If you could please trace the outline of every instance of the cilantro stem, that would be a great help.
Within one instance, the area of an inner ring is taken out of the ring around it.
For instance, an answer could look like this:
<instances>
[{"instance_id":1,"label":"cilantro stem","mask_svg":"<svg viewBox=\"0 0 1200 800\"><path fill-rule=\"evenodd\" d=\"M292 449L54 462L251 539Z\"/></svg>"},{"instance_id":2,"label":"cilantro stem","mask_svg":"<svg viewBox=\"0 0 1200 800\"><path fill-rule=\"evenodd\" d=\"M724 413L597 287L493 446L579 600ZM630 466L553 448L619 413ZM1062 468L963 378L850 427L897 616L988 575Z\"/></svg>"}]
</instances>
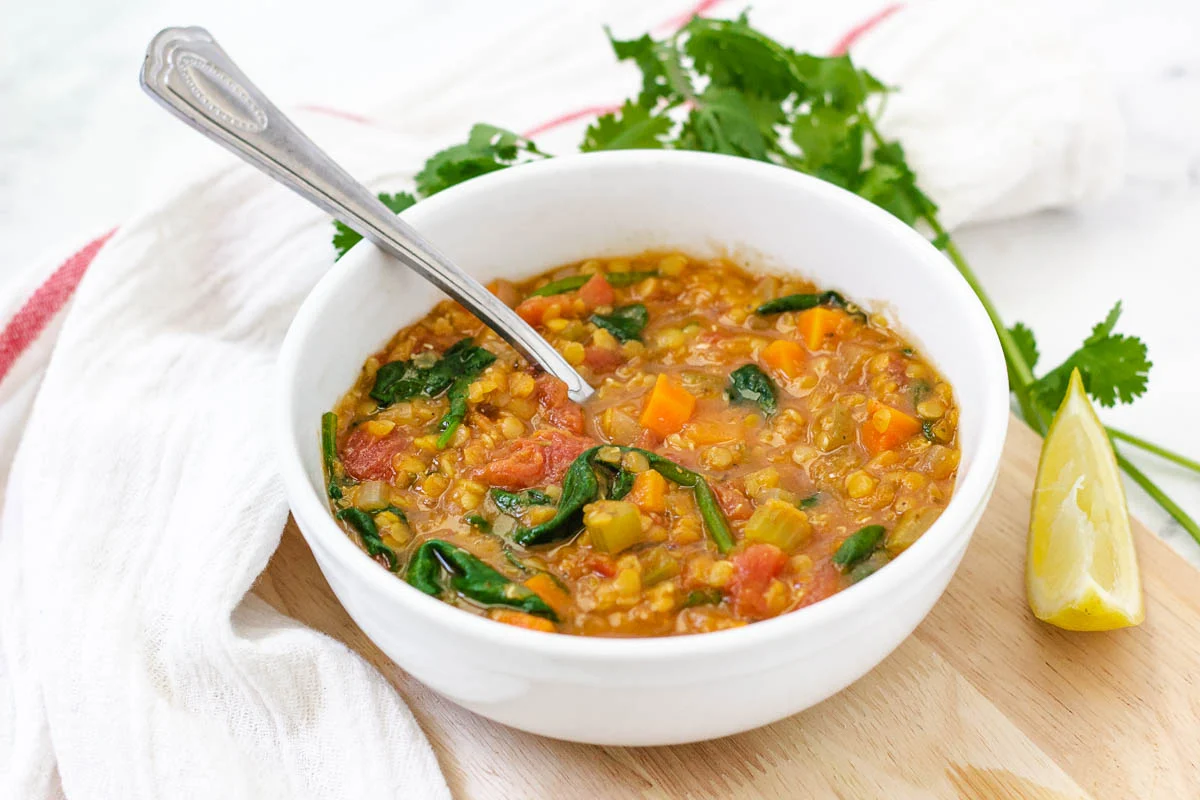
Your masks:
<instances>
[{"instance_id":1,"label":"cilantro stem","mask_svg":"<svg viewBox=\"0 0 1200 800\"><path fill-rule=\"evenodd\" d=\"M942 250L955 266L978 297L994 327L1011 372L1017 383L1012 389L1016 395L1024 420L1039 433L1045 434L1045 423L1030 395L1029 388L1035 381L1031 368L1024 358L1013 337L1000 316L998 311L959 249L935 215L926 215L924 219L937 239L942 243Z\"/></svg>"},{"instance_id":2,"label":"cilantro stem","mask_svg":"<svg viewBox=\"0 0 1200 800\"><path fill-rule=\"evenodd\" d=\"M1126 442L1185 468L1195 471L1200 473L1200 462L1147 441L1119 429L1108 427L1106 429L1111 437Z\"/></svg>"},{"instance_id":3,"label":"cilantro stem","mask_svg":"<svg viewBox=\"0 0 1200 800\"><path fill-rule=\"evenodd\" d=\"M1137 484L1184 528L1199 545L1200 543L1200 526L1177 504L1170 498L1147 476L1114 448L1114 452L1119 465L1130 477Z\"/></svg>"}]
</instances>

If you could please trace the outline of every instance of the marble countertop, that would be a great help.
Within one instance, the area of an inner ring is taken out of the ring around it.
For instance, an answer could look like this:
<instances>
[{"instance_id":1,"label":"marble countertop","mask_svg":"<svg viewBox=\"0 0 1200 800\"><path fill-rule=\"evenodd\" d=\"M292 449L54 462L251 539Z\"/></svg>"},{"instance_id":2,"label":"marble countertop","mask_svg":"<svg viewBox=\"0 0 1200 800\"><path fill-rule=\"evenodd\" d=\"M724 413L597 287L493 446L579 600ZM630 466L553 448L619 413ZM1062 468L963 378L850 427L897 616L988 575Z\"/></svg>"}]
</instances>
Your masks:
<instances>
[{"instance_id":1,"label":"marble countertop","mask_svg":"<svg viewBox=\"0 0 1200 800\"><path fill-rule=\"evenodd\" d=\"M354 0L338 4L206 2L202 9L181 0L98 0L84 5L66 0L44 0L7 15L0 33L0 232L6 255L0 266L0 292L36 258L67 253L136 212L158 189L161 174L185 162L206 162L222 155L198 137L163 136L171 123L141 93L135 81L145 43L159 28L200 19L283 106L292 101L369 112L386 90L375 77L453 69L456 54L503 39L542 18L550 0L504 4L459 0L431 4L406 0L380 5ZM1145 339L1154 362L1148 393L1134 405L1103 411L1104 421L1200 458L1200 356L1192 307L1200 301L1200 258L1192 241L1200 215L1200 7L1188 0L1065 0L1045 7L1045 14L1062 18L1095 56L1117 92L1128 133L1127 175L1123 188L1112 198L1069 212L1053 212L962 230L959 242L1008 321L1023 320L1037 331L1045 363L1055 363L1075 347L1117 298L1125 302L1120 329ZM1195 517L1200 517L1200 477L1129 449L1130 457ZM1128 491L1133 512L1198 566L1200 547L1135 486ZM427 34L434 29L453 31L452 43ZM305 43L325 42L318 54Z\"/></svg>"}]
</instances>

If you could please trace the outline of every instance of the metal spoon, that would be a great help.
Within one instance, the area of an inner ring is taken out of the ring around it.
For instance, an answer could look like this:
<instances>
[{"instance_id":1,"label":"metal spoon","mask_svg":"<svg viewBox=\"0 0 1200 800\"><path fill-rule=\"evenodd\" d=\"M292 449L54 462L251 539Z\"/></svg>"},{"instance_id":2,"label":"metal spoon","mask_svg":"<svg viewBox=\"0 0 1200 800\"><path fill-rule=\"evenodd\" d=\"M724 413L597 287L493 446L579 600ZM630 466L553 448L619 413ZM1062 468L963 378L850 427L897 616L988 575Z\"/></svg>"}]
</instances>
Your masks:
<instances>
[{"instance_id":1,"label":"metal spoon","mask_svg":"<svg viewBox=\"0 0 1200 800\"><path fill-rule=\"evenodd\" d=\"M189 27L163 29L149 44L140 77L142 87L172 113L196 129L326 211L454 298L513 346L521 354L567 384L569 397L579 403L591 396L593 389L544 338L482 285L454 264L324 153L247 78L204 28Z\"/></svg>"}]
</instances>

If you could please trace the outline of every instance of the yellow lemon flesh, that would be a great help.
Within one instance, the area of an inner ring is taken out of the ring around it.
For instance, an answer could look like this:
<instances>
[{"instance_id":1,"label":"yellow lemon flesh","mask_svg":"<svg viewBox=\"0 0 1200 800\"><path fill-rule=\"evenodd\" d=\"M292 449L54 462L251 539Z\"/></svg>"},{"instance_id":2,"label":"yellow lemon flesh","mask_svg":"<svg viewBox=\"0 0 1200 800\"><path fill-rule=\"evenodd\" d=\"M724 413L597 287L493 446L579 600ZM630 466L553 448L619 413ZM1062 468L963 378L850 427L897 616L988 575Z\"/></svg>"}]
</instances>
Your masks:
<instances>
[{"instance_id":1,"label":"yellow lemon flesh","mask_svg":"<svg viewBox=\"0 0 1200 800\"><path fill-rule=\"evenodd\" d=\"M1029 604L1036 617L1064 629L1087 631L1109 630L1139 624L1145 617L1140 577L1124 493L1111 444L1085 392L1078 369L1072 375L1068 391L1052 423L1044 443L1035 484L1028 544L1026 584Z\"/></svg>"}]
</instances>

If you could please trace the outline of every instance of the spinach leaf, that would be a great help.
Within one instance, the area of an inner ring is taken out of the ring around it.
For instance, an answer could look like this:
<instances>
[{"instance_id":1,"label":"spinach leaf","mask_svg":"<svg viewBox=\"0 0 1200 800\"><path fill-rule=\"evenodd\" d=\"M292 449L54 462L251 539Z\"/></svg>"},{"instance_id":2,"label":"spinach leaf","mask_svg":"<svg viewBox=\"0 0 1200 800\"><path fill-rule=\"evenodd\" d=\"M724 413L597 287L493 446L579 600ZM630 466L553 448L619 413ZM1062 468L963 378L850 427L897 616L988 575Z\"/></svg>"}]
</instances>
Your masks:
<instances>
[{"instance_id":1,"label":"spinach leaf","mask_svg":"<svg viewBox=\"0 0 1200 800\"><path fill-rule=\"evenodd\" d=\"M411 399L419 395L432 398L444 393L458 378L473 379L495 360L495 355L481 347L473 345L471 338L464 338L446 350L441 358L428 367L417 366L413 361L396 361L385 364L379 368L370 396L385 407L399 401Z\"/></svg>"},{"instance_id":2,"label":"spinach leaf","mask_svg":"<svg viewBox=\"0 0 1200 800\"><path fill-rule=\"evenodd\" d=\"M485 606L507 606L556 621L558 616L537 594L523 585L509 579L469 552L440 539L432 539L424 542L416 551L409 565L406 576L407 582L419 590L434 597L440 597L445 589L440 580L443 571L449 576L449 587L466 598Z\"/></svg>"},{"instance_id":3,"label":"spinach leaf","mask_svg":"<svg viewBox=\"0 0 1200 800\"><path fill-rule=\"evenodd\" d=\"M383 543L373 518L369 513L357 508L351 507L338 512L336 516L340 520L346 522L358 532L365 548L371 557L383 556L387 562L389 571L396 572L399 567L399 561L395 552L389 547ZM403 512L400 512L401 519L404 519Z\"/></svg>"},{"instance_id":4,"label":"spinach leaf","mask_svg":"<svg viewBox=\"0 0 1200 800\"><path fill-rule=\"evenodd\" d=\"M708 482L700 475L670 460L650 451L635 447L603 445L586 450L569 466L564 479L562 493L555 516L546 522L530 528L518 528L513 534L513 540L524 546L540 545L563 540L573 536L582 529L583 506L600 498L601 486L596 474L598 468L614 470L607 462L596 460L597 452L611 448L623 453L639 453L648 460L650 467L674 483L692 489L699 513L712 540L723 555L734 546L732 531ZM617 486L619 490L633 482L620 476L625 470L615 470L616 475L610 486Z\"/></svg>"},{"instance_id":5,"label":"spinach leaf","mask_svg":"<svg viewBox=\"0 0 1200 800\"><path fill-rule=\"evenodd\" d=\"M590 319L596 325L606 330L621 342L638 340L642 331L649 320L648 309L642 304L634 304L617 308L612 313L607 315L593 314Z\"/></svg>"},{"instance_id":6,"label":"spinach leaf","mask_svg":"<svg viewBox=\"0 0 1200 800\"><path fill-rule=\"evenodd\" d=\"M553 281L530 292L528 296L552 296L578 290L591 279L592 275L576 275ZM659 276L657 271L630 271L628 272L609 273L604 276L610 285L616 288L628 287L647 278Z\"/></svg>"},{"instance_id":7,"label":"spinach leaf","mask_svg":"<svg viewBox=\"0 0 1200 800\"><path fill-rule=\"evenodd\" d=\"M636 478L636 474L626 469L620 469L612 479L609 484L607 493L608 499L619 500L625 497L632 490L634 482Z\"/></svg>"},{"instance_id":8,"label":"spinach leaf","mask_svg":"<svg viewBox=\"0 0 1200 800\"><path fill-rule=\"evenodd\" d=\"M552 296L577 290L590 280L591 275L576 275L553 281L529 293L529 297L538 296Z\"/></svg>"},{"instance_id":9,"label":"spinach leaf","mask_svg":"<svg viewBox=\"0 0 1200 800\"><path fill-rule=\"evenodd\" d=\"M688 593L682 605L683 608L689 608L702 605L715 605L720 604L723 598L722 592L718 589L708 588L710 589L693 590Z\"/></svg>"},{"instance_id":10,"label":"spinach leaf","mask_svg":"<svg viewBox=\"0 0 1200 800\"><path fill-rule=\"evenodd\" d=\"M860 529L844 540L832 558L832 562L840 571L845 572L872 554L883 539L886 529L880 525L869 525Z\"/></svg>"},{"instance_id":11,"label":"spinach leaf","mask_svg":"<svg viewBox=\"0 0 1200 800\"><path fill-rule=\"evenodd\" d=\"M334 412L328 412L322 415L321 428L322 454L328 494L331 499L338 500L343 497L338 469L339 465L336 441L338 418Z\"/></svg>"},{"instance_id":12,"label":"spinach leaf","mask_svg":"<svg viewBox=\"0 0 1200 800\"><path fill-rule=\"evenodd\" d=\"M554 505L554 501L547 494L535 489L530 489L520 492L513 492L498 488L494 488L489 491L492 498L498 508L505 513L514 516L518 515L526 508L533 505Z\"/></svg>"},{"instance_id":13,"label":"spinach leaf","mask_svg":"<svg viewBox=\"0 0 1200 800\"><path fill-rule=\"evenodd\" d=\"M764 415L770 417L778 411L777 391L773 381L760 368L753 364L747 364L731 372L725 395L731 403L757 405L762 411Z\"/></svg>"},{"instance_id":14,"label":"spinach leaf","mask_svg":"<svg viewBox=\"0 0 1200 800\"><path fill-rule=\"evenodd\" d=\"M582 528L583 506L599 498L600 486L591 462L599 447L593 447L581 454L567 469L562 486L562 492L555 516L545 522L535 526L518 528L512 535L513 540L523 546L539 545L562 540L574 535Z\"/></svg>"},{"instance_id":15,"label":"spinach leaf","mask_svg":"<svg viewBox=\"0 0 1200 800\"><path fill-rule=\"evenodd\" d=\"M821 306L830 306L852 311L857 311L857 307L847 302L843 295L835 291L826 291L821 293L793 294L767 301L756 308L755 313L759 315L768 315L791 311L802 311Z\"/></svg>"},{"instance_id":16,"label":"spinach leaf","mask_svg":"<svg viewBox=\"0 0 1200 800\"><path fill-rule=\"evenodd\" d=\"M467 399L469 385L475 376L470 377L459 377L451 385L447 393L449 404L449 409L439 422L438 427L440 434L436 442L437 448L442 449L449 445L455 433L465 419L468 409Z\"/></svg>"},{"instance_id":17,"label":"spinach leaf","mask_svg":"<svg viewBox=\"0 0 1200 800\"><path fill-rule=\"evenodd\" d=\"M651 270L647 271L634 271L609 273L605 276L608 282L615 288L622 288L630 286L648 278L657 277L659 274L657 270Z\"/></svg>"},{"instance_id":18,"label":"spinach leaf","mask_svg":"<svg viewBox=\"0 0 1200 800\"><path fill-rule=\"evenodd\" d=\"M465 516L464 521L474 528L486 534L492 533L492 524L484 517L476 512Z\"/></svg>"}]
</instances>

